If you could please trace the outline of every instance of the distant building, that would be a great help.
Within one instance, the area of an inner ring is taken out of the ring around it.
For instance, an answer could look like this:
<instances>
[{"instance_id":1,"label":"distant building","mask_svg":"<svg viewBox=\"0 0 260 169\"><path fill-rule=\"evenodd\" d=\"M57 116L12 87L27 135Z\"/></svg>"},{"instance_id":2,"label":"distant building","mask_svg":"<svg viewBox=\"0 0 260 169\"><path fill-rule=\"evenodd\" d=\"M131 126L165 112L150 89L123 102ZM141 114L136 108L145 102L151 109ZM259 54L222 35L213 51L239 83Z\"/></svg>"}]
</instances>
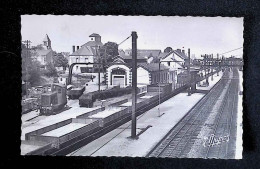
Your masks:
<instances>
[{"instance_id":1,"label":"distant building","mask_svg":"<svg viewBox=\"0 0 260 169\"><path fill-rule=\"evenodd\" d=\"M140 49L138 50L137 51L137 62L140 63L151 63L153 59L158 58L161 52L161 50L154 50L144 49ZM119 54L124 60L127 63L131 63L132 59L132 50L130 49L128 49L124 51L124 53L120 51Z\"/></svg>"},{"instance_id":2,"label":"distant building","mask_svg":"<svg viewBox=\"0 0 260 169\"><path fill-rule=\"evenodd\" d=\"M98 34L94 33L89 36L89 41L81 46L73 46L72 49L72 54L69 55L69 65L73 64L72 63L97 63L98 61L98 54L97 52L99 48L103 46L103 44L101 41L101 36ZM73 71L75 73L82 73L86 72L86 69L96 67L96 64L94 67L93 64L92 64L90 65L78 65L74 66Z\"/></svg>"},{"instance_id":3,"label":"distant building","mask_svg":"<svg viewBox=\"0 0 260 169\"><path fill-rule=\"evenodd\" d=\"M53 51L51 45L51 41L48 35L46 33L46 35L43 40L43 44L39 45L40 46L35 49L36 55L36 60L40 62L42 68L46 69L46 65L50 63L53 63Z\"/></svg>"}]
</instances>

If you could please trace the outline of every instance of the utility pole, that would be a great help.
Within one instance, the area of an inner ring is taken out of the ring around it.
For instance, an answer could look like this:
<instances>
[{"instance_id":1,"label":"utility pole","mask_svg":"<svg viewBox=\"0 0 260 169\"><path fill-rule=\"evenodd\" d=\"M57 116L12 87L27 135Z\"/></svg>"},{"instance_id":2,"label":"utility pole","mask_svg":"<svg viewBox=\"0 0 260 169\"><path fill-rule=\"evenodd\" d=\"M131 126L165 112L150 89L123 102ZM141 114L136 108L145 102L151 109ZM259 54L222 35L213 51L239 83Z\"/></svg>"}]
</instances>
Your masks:
<instances>
[{"instance_id":1,"label":"utility pole","mask_svg":"<svg viewBox=\"0 0 260 169\"><path fill-rule=\"evenodd\" d=\"M98 49L97 51L98 46L96 46L96 55L98 58L97 57L98 61L98 90L100 93L100 55L98 53Z\"/></svg>"},{"instance_id":2,"label":"utility pole","mask_svg":"<svg viewBox=\"0 0 260 169\"><path fill-rule=\"evenodd\" d=\"M161 73L160 66L161 63L159 59L159 99L158 112L158 116L159 118L161 113L160 112L160 101L161 103L160 96L161 98L160 94L161 92L160 85L161 79L161 75L160 71Z\"/></svg>"},{"instance_id":3,"label":"utility pole","mask_svg":"<svg viewBox=\"0 0 260 169\"><path fill-rule=\"evenodd\" d=\"M29 52L30 45L31 41L30 40L26 40L21 42L26 43L26 51L25 64L26 78L25 86L26 90L26 98L28 98L28 78L27 80L28 74L28 66Z\"/></svg>"},{"instance_id":4,"label":"utility pole","mask_svg":"<svg viewBox=\"0 0 260 169\"><path fill-rule=\"evenodd\" d=\"M187 67L188 71L188 85L189 83L188 90L188 96L192 95L191 94L191 77L190 64L190 49L188 49L188 63Z\"/></svg>"},{"instance_id":5,"label":"utility pole","mask_svg":"<svg viewBox=\"0 0 260 169\"><path fill-rule=\"evenodd\" d=\"M219 76L219 67L220 69L219 64L220 64L219 59L219 54L217 54L217 76Z\"/></svg>"},{"instance_id":6,"label":"utility pole","mask_svg":"<svg viewBox=\"0 0 260 169\"><path fill-rule=\"evenodd\" d=\"M107 63L106 51L106 47L105 47L104 60L103 58L104 62L103 64L106 65L102 67L105 67L106 67ZM107 76L105 79L105 85L107 85L106 82ZM103 71L107 69L105 68L105 69ZM104 74L105 74L105 73L104 72Z\"/></svg>"},{"instance_id":7,"label":"utility pole","mask_svg":"<svg viewBox=\"0 0 260 169\"><path fill-rule=\"evenodd\" d=\"M208 73L209 73L207 65L208 63L208 56L206 53L205 58L205 69L206 67L205 72L206 80L206 84L209 85L208 78Z\"/></svg>"},{"instance_id":8,"label":"utility pole","mask_svg":"<svg viewBox=\"0 0 260 169\"><path fill-rule=\"evenodd\" d=\"M132 139L136 139L136 110L137 92L137 37L138 39L137 33L133 31L131 37L132 35L132 120L131 137Z\"/></svg>"},{"instance_id":9,"label":"utility pole","mask_svg":"<svg viewBox=\"0 0 260 169\"><path fill-rule=\"evenodd\" d=\"M211 66L210 64L211 68L211 72L212 74L211 79L213 82L213 71L214 73L213 66L213 53L211 56Z\"/></svg>"}]
</instances>

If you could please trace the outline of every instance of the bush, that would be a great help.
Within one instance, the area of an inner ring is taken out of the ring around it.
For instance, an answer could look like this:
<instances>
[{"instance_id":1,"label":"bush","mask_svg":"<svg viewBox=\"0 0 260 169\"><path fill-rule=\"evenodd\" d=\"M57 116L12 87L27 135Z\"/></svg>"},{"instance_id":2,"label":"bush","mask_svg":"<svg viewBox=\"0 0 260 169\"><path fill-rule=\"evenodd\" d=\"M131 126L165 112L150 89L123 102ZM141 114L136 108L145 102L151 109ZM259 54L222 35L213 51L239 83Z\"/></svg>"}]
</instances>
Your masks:
<instances>
[{"instance_id":1,"label":"bush","mask_svg":"<svg viewBox=\"0 0 260 169\"><path fill-rule=\"evenodd\" d=\"M94 103L97 99L100 100L104 100L106 99L115 97L120 96L131 93L132 89L131 87L124 88L114 87L114 88L106 90L100 91L101 92L96 91L85 94L82 95L79 99L79 103L81 107L86 107L93 106L93 101Z\"/></svg>"}]
</instances>

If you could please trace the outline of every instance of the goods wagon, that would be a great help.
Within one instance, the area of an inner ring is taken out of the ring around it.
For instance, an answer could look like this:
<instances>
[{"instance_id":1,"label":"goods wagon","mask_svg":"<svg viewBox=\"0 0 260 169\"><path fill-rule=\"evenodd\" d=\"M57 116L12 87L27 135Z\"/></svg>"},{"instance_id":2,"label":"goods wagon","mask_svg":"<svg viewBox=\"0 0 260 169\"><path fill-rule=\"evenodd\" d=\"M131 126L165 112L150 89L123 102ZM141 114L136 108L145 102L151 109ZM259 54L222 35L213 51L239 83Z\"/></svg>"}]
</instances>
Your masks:
<instances>
[{"instance_id":1,"label":"goods wagon","mask_svg":"<svg viewBox=\"0 0 260 169\"><path fill-rule=\"evenodd\" d=\"M127 108L123 107L113 107L115 108L110 108L112 109L105 110L96 114L89 116L88 119L95 119L99 120L99 126L102 127L103 127L110 124L112 122L113 122L118 119L121 118L127 114L128 112Z\"/></svg>"}]
</instances>

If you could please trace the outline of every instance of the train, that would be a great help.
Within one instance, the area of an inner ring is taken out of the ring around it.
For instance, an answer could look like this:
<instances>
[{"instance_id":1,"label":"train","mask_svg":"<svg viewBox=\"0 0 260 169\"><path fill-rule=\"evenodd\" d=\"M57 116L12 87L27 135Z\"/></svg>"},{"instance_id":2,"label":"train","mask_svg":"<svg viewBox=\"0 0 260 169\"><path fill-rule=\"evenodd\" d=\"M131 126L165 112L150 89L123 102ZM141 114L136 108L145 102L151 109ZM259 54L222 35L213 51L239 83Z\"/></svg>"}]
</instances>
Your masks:
<instances>
[{"instance_id":1,"label":"train","mask_svg":"<svg viewBox=\"0 0 260 169\"><path fill-rule=\"evenodd\" d=\"M43 92L40 97L40 103L39 107L40 111L40 114L43 115L53 114L53 113L63 109L67 104L67 89L65 85L57 83L53 83L51 84L47 84L43 86Z\"/></svg>"}]
</instances>

